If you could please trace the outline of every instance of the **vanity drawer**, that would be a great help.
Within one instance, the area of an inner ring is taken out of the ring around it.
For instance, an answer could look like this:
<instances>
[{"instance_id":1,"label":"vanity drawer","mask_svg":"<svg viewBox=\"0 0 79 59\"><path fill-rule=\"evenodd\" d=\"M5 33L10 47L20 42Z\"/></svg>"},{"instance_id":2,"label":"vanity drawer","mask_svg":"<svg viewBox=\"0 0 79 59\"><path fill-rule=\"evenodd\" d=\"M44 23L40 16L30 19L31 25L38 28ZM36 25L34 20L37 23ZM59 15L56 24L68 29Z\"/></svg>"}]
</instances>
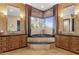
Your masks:
<instances>
[{"instance_id":1,"label":"vanity drawer","mask_svg":"<svg viewBox=\"0 0 79 59\"><path fill-rule=\"evenodd\" d=\"M20 47L25 47L26 45L26 35L22 35L20 38Z\"/></svg>"}]
</instances>

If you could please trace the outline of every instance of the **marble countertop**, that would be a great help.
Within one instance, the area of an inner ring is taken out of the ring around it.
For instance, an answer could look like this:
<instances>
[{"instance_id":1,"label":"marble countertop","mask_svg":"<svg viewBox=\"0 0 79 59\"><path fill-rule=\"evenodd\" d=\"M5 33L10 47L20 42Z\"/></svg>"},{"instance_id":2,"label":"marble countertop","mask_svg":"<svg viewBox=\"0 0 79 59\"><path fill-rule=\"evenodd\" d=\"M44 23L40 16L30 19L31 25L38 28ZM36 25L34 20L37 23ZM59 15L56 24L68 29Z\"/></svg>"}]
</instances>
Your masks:
<instances>
[{"instance_id":1,"label":"marble countertop","mask_svg":"<svg viewBox=\"0 0 79 59\"><path fill-rule=\"evenodd\" d=\"M3 36L13 36L22 35L26 35L28 34L18 33L0 33L0 37Z\"/></svg>"},{"instance_id":2,"label":"marble countertop","mask_svg":"<svg viewBox=\"0 0 79 59\"><path fill-rule=\"evenodd\" d=\"M73 32L69 33L59 33L59 35L63 35L72 36L79 36L79 33L76 33Z\"/></svg>"}]
</instances>

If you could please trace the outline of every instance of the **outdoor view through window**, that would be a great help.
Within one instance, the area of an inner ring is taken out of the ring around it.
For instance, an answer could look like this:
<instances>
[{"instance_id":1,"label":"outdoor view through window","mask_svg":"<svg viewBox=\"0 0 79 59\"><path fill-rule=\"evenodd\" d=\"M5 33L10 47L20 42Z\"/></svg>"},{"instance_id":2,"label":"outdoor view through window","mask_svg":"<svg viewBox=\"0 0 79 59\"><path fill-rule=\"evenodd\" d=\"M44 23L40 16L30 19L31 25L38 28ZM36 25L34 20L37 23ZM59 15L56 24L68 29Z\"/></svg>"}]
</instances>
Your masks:
<instances>
[{"instance_id":1,"label":"outdoor view through window","mask_svg":"<svg viewBox=\"0 0 79 59\"><path fill-rule=\"evenodd\" d=\"M31 37L32 35L35 36L52 36L53 35L54 27L53 22L54 24L54 18L50 16L51 17L46 17L43 19L44 18L31 17Z\"/></svg>"}]
</instances>

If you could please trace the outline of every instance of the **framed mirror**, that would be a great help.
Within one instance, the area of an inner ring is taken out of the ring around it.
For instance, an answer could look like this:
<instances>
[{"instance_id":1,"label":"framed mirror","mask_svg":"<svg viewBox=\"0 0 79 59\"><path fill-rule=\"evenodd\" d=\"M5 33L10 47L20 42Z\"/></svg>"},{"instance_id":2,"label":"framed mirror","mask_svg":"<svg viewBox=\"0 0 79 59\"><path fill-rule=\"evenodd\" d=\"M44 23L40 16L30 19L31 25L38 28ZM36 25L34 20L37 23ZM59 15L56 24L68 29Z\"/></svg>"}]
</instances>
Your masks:
<instances>
[{"instance_id":1,"label":"framed mirror","mask_svg":"<svg viewBox=\"0 0 79 59\"><path fill-rule=\"evenodd\" d=\"M74 32L74 18L67 18L69 19L64 19L64 32Z\"/></svg>"},{"instance_id":2,"label":"framed mirror","mask_svg":"<svg viewBox=\"0 0 79 59\"><path fill-rule=\"evenodd\" d=\"M64 28L64 32L74 32L74 27L75 23L74 25L74 19L75 7L72 5L65 7L63 11L63 18Z\"/></svg>"},{"instance_id":3,"label":"framed mirror","mask_svg":"<svg viewBox=\"0 0 79 59\"><path fill-rule=\"evenodd\" d=\"M7 22L8 26L7 24L7 29L9 32L16 31L20 31L20 9L16 7L10 6L8 6L7 11L8 21Z\"/></svg>"},{"instance_id":4,"label":"framed mirror","mask_svg":"<svg viewBox=\"0 0 79 59\"><path fill-rule=\"evenodd\" d=\"M64 32L70 32L70 19L64 19Z\"/></svg>"}]
</instances>

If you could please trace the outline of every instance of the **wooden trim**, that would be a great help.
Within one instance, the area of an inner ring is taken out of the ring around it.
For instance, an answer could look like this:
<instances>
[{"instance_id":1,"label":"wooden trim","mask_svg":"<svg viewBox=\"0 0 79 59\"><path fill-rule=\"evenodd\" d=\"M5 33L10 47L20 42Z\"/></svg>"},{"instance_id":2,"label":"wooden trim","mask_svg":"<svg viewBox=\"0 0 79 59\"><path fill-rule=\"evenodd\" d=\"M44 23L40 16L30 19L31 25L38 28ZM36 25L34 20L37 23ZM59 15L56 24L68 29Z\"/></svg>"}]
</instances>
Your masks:
<instances>
[{"instance_id":1,"label":"wooden trim","mask_svg":"<svg viewBox=\"0 0 79 59\"><path fill-rule=\"evenodd\" d=\"M59 26L58 14L58 5L57 3L54 7L55 11L55 15L53 16L55 16L56 24L56 34L58 34Z\"/></svg>"},{"instance_id":2,"label":"wooden trim","mask_svg":"<svg viewBox=\"0 0 79 59\"><path fill-rule=\"evenodd\" d=\"M30 26L31 24L30 23L31 19L30 19L32 8L33 7L29 6L28 13L28 36L30 36L31 32Z\"/></svg>"},{"instance_id":3,"label":"wooden trim","mask_svg":"<svg viewBox=\"0 0 79 59\"><path fill-rule=\"evenodd\" d=\"M59 25L58 14L58 3L57 5L57 29L56 30L58 35Z\"/></svg>"},{"instance_id":4,"label":"wooden trim","mask_svg":"<svg viewBox=\"0 0 79 59\"><path fill-rule=\"evenodd\" d=\"M25 5L25 35L26 33L29 37L30 34L28 33L32 30L28 29L30 28L30 23L28 22L30 22L31 10L32 7L30 5L26 4Z\"/></svg>"}]
</instances>

